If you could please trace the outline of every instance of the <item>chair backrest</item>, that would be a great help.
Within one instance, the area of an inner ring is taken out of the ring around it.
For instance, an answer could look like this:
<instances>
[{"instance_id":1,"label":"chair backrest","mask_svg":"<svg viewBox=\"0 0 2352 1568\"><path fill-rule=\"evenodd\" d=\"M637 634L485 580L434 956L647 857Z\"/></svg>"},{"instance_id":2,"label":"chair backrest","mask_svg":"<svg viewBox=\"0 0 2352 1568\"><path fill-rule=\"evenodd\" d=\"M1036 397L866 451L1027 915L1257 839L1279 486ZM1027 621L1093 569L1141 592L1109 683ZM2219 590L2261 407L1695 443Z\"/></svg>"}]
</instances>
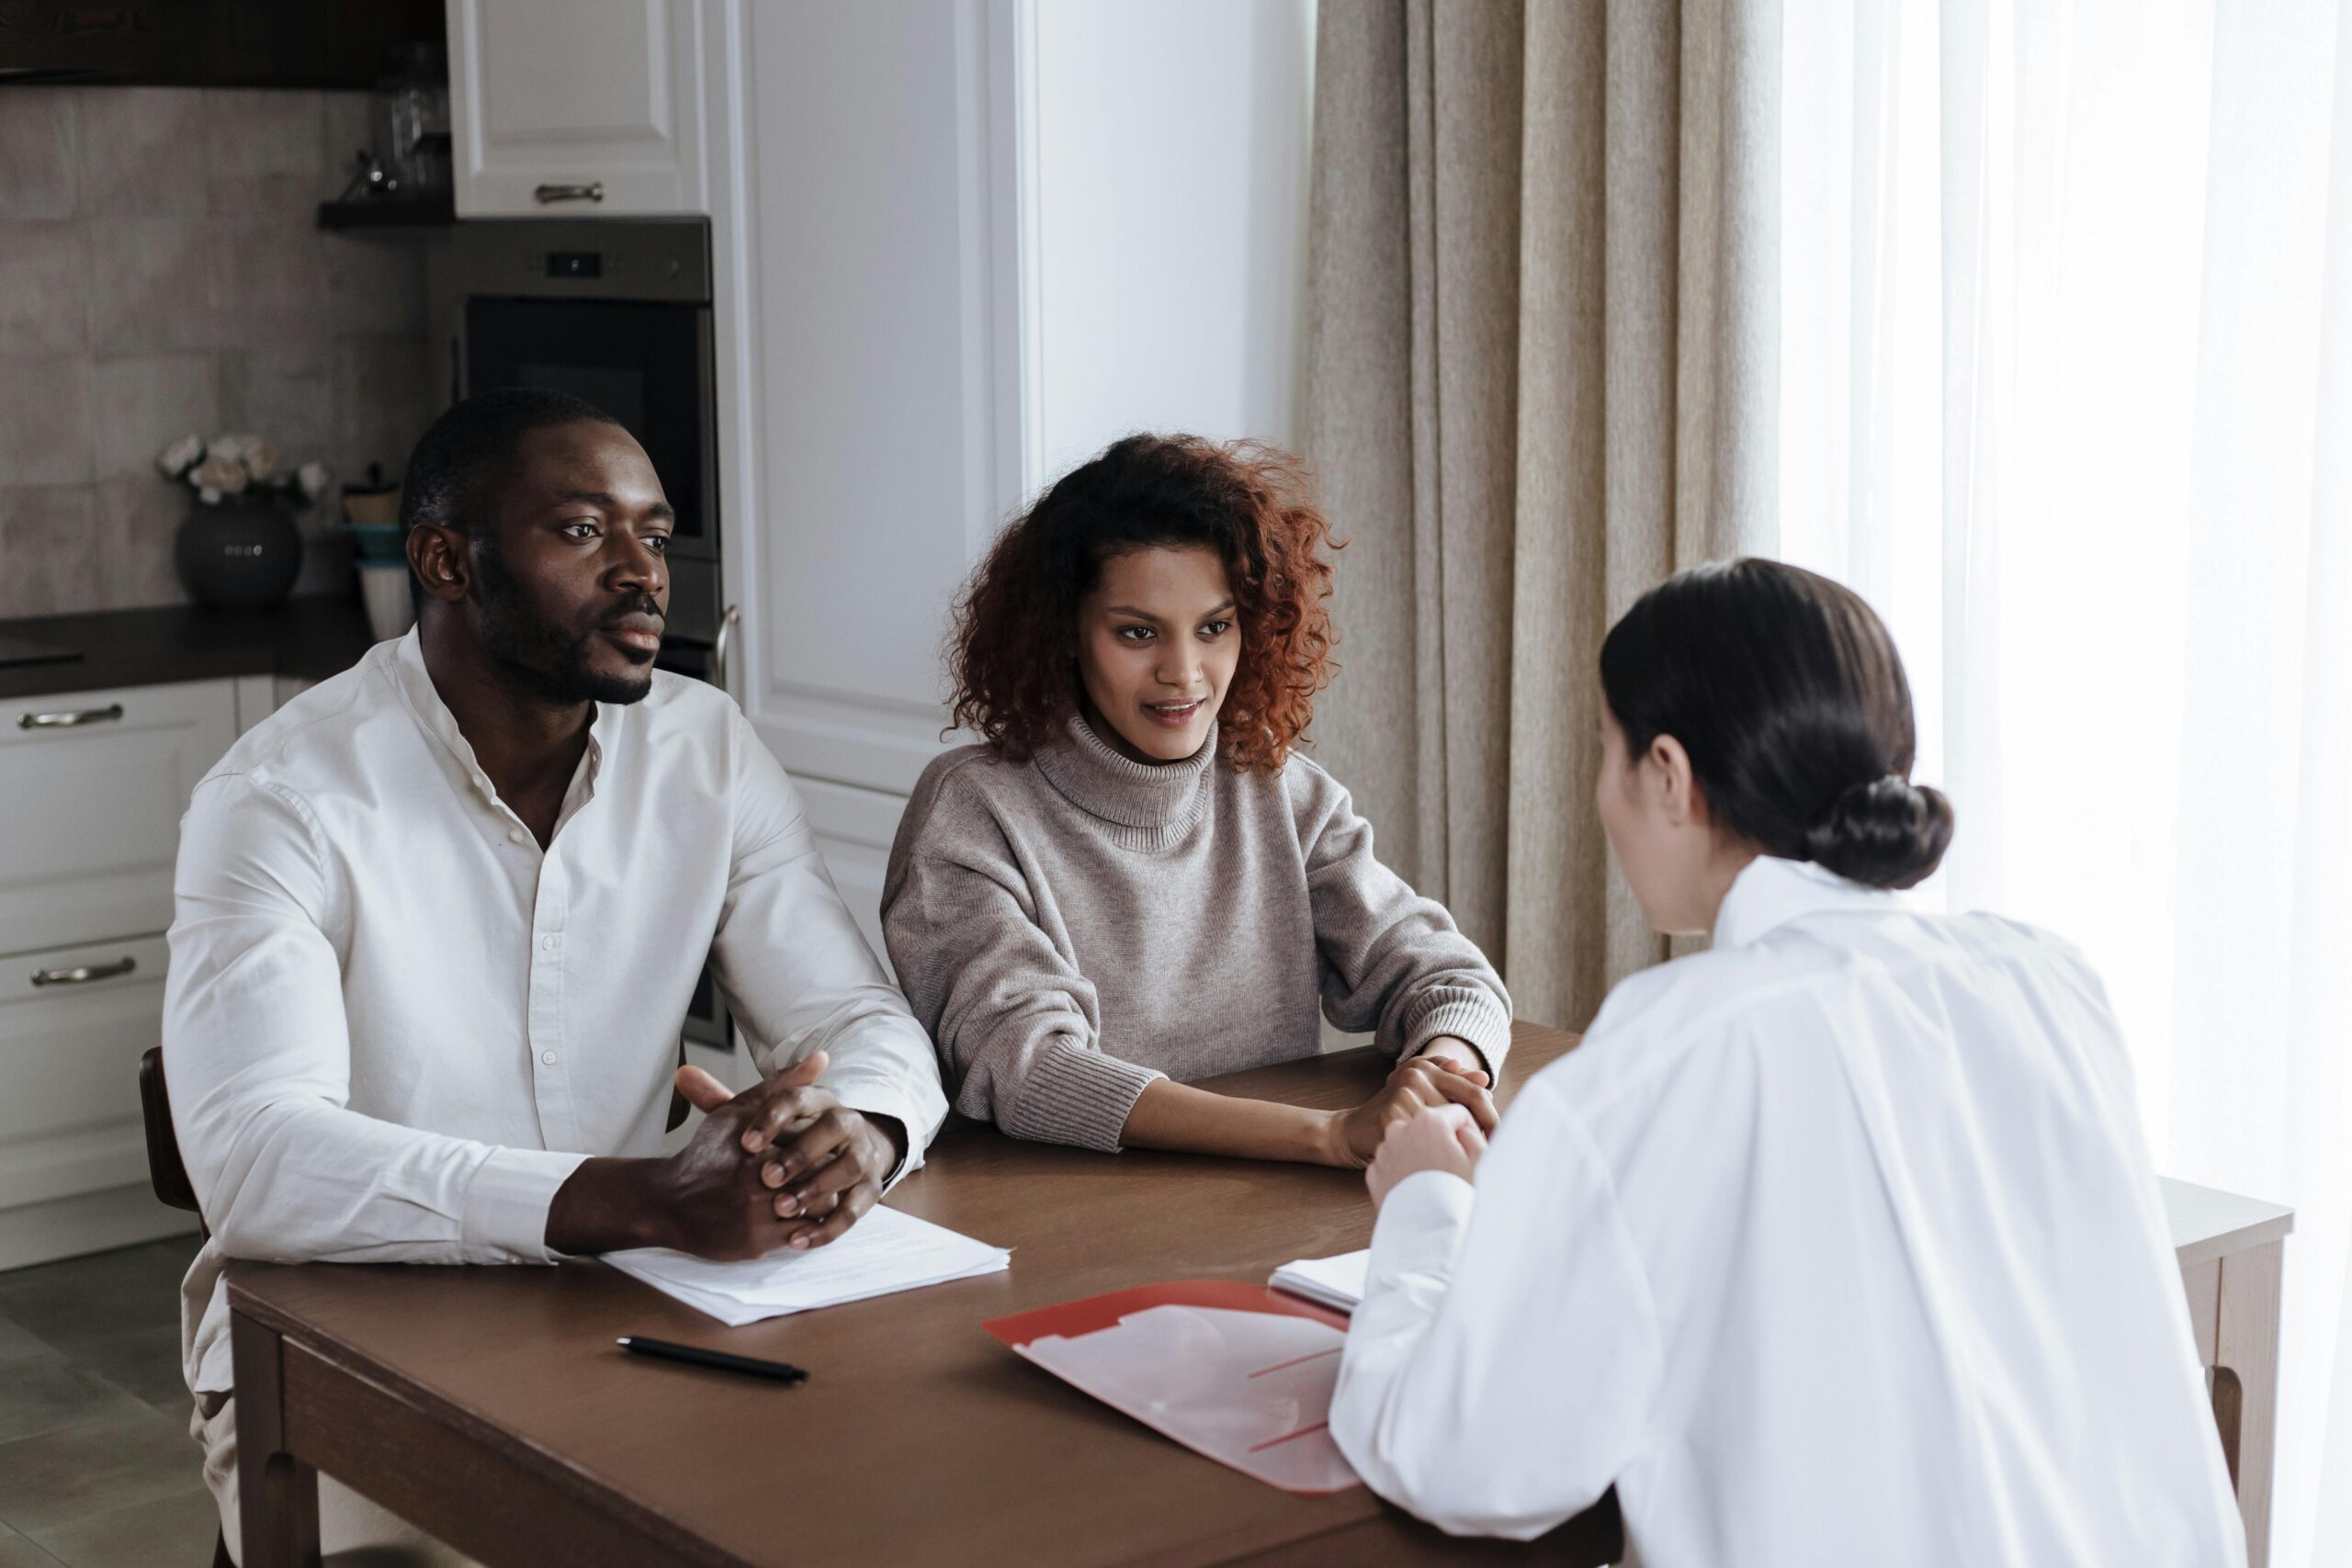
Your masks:
<instances>
[{"instance_id":1,"label":"chair backrest","mask_svg":"<svg viewBox=\"0 0 2352 1568\"><path fill-rule=\"evenodd\" d=\"M200 1207L186 1171L171 1114L161 1046L148 1048L140 1059L139 1082L151 1182L157 1198L168 1206L200 1214Z\"/></svg>"}]
</instances>

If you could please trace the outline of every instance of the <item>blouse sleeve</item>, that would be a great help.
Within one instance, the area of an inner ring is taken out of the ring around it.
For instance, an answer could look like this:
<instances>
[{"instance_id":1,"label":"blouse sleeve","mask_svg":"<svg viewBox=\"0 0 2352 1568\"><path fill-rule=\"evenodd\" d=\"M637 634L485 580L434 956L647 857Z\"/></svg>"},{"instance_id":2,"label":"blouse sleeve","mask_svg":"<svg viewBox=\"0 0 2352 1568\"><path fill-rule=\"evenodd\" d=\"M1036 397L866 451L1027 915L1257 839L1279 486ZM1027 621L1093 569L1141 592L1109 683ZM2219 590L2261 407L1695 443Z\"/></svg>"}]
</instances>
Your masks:
<instances>
[{"instance_id":1,"label":"blouse sleeve","mask_svg":"<svg viewBox=\"0 0 2352 1568\"><path fill-rule=\"evenodd\" d=\"M1351 1032L1374 1030L1377 1043L1396 1058L1413 1055L1438 1035L1453 1035L1470 1043L1484 1058L1490 1078L1498 1076L1510 1040L1510 1006L1501 981L1476 945L1462 934L1443 906L1420 895L1374 856L1372 826L1354 811L1349 793L1321 770L1296 761L1295 795L1321 968L1324 1010L1334 1025Z\"/></svg>"},{"instance_id":2,"label":"blouse sleeve","mask_svg":"<svg viewBox=\"0 0 2352 1568\"><path fill-rule=\"evenodd\" d=\"M1134 1102L1159 1072L1107 1055L1098 1048L1100 1011L1095 987L1065 960L1033 918L1026 890L1009 866L989 866L928 854L917 847L899 851L885 886L882 919L886 945L914 1014L937 1044L957 1111L991 1122L1013 1136L1114 1152Z\"/></svg>"},{"instance_id":3,"label":"blouse sleeve","mask_svg":"<svg viewBox=\"0 0 2352 1568\"><path fill-rule=\"evenodd\" d=\"M1646 1277L1604 1166L1582 1122L1555 1087L1539 1077L1522 1090L1470 1184L1438 1171L1411 1176L1391 1191L1376 1223L1364 1297L1351 1324L1329 1419L1333 1438L1374 1491L1449 1532L1532 1539L1593 1504L1639 1454L1659 1396L1662 1361L1658 1326Z\"/></svg>"}]
</instances>

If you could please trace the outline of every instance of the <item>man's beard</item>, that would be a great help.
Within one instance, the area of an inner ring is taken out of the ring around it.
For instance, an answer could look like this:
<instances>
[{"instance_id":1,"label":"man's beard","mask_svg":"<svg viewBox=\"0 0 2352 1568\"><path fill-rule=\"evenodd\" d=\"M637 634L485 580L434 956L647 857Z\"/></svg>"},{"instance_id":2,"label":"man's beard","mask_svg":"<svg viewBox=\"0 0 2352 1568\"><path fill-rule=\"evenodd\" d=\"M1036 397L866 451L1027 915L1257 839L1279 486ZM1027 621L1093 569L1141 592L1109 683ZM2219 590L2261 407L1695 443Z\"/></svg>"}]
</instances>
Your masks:
<instances>
[{"instance_id":1,"label":"man's beard","mask_svg":"<svg viewBox=\"0 0 2352 1568\"><path fill-rule=\"evenodd\" d=\"M589 649L598 630L573 637L532 607L492 541L485 536L476 550L481 582L481 644L494 664L516 685L547 702L567 705L589 702L628 705L645 698L651 687L650 667L630 674L604 674L590 664ZM610 617L632 614L661 615L659 604L648 593L613 606Z\"/></svg>"}]
</instances>

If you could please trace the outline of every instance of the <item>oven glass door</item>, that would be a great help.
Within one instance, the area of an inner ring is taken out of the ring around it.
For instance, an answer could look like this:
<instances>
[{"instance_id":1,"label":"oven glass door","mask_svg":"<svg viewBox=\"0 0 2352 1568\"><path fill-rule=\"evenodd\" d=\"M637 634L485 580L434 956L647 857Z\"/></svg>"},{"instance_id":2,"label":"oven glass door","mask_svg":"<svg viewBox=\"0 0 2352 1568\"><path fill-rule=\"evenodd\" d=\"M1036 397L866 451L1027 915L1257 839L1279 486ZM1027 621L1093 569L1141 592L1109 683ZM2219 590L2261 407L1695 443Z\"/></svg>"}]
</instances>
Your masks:
<instances>
[{"instance_id":1,"label":"oven glass door","mask_svg":"<svg viewBox=\"0 0 2352 1568\"><path fill-rule=\"evenodd\" d=\"M671 553L689 558L716 558L718 506L710 313L707 305L476 296L466 301L466 389L469 394L503 387L549 389L575 395L613 416L642 444L678 516Z\"/></svg>"}]
</instances>

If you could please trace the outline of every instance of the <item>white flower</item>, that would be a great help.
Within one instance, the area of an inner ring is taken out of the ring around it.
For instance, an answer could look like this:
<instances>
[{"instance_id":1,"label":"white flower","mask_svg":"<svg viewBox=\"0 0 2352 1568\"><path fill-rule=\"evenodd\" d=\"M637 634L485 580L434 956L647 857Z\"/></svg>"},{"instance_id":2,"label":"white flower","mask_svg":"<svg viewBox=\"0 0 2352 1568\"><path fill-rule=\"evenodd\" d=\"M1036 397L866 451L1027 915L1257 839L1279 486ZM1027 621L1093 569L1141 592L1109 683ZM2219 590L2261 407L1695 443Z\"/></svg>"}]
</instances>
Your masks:
<instances>
[{"instance_id":1,"label":"white flower","mask_svg":"<svg viewBox=\"0 0 2352 1568\"><path fill-rule=\"evenodd\" d=\"M259 438L250 434L222 434L213 438L209 447L209 454L211 457L242 463L251 452L261 445Z\"/></svg>"},{"instance_id":2,"label":"white flower","mask_svg":"<svg viewBox=\"0 0 2352 1568\"><path fill-rule=\"evenodd\" d=\"M241 461L236 458L223 456L217 441L209 456L190 472L187 479L199 489L201 498L209 503L218 501L220 495L242 492L247 486L247 475Z\"/></svg>"},{"instance_id":3,"label":"white flower","mask_svg":"<svg viewBox=\"0 0 2352 1568\"><path fill-rule=\"evenodd\" d=\"M315 501L326 491L330 480L328 470L320 463L313 462L301 465L296 477L305 500Z\"/></svg>"},{"instance_id":4,"label":"white flower","mask_svg":"<svg viewBox=\"0 0 2352 1568\"><path fill-rule=\"evenodd\" d=\"M199 502L204 504L216 504L222 499L220 491L208 488L200 488L198 491Z\"/></svg>"},{"instance_id":5,"label":"white flower","mask_svg":"<svg viewBox=\"0 0 2352 1568\"><path fill-rule=\"evenodd\" d=\"M159 456L158 462L164 472L176 478L203 458L206 454L205 443L198 436L191 434L182 437L167 446Z\"/></svg>"},{"instance_id":6,"label":"white flower","mask_svg":"<svg viewBox=\"0 0 2352 1568\"><path fill-rule=\"evenodd\" d=\"M280 450L264 441L254 439L244 454L243 464L254 481L266 483L278 476L284 461L284 456Z\"/></svg>"}]
</instances>

